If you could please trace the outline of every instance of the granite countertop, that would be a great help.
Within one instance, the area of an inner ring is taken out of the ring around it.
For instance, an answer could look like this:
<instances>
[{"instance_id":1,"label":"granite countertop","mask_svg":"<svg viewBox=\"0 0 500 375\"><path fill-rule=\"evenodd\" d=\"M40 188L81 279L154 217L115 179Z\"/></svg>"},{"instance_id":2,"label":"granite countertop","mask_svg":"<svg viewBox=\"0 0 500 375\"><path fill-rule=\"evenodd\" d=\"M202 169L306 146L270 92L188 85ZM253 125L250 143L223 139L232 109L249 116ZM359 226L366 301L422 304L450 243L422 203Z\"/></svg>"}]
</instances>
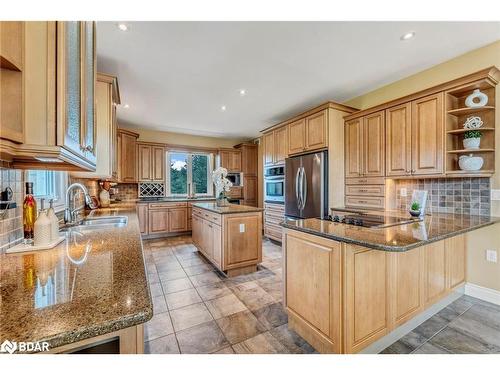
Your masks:
<instances>
[{"instance_id":1,"label":"granite countertop","mask_svg":"<svg viewBox=\"0 0 500 375\"><path fill-rule=\"evenodd\" d=\"M464 215L433 213L435 214L425 216L422 221L383 228L367 228L324 220L316 219L293 219L287 218L281 225L286 228L296 230L334 240L363 246L379 250L401 252L450 237L500 222L500 217ZM394 212L387 212L384 214L394 216Z\"/></svg>"},{"instance_id":2,"label":"granite countertop","mask_svg":"<svg viewBox=\"0 0 500 375\"><path fill-rule=\"evenodd\" d=\"M139 198L137 199L137 203L145 203L166 202L188 202L211 201L215 201L216 198L212 197L208 197L186 198L164 197L160 197L156 198Z\"/></svg>"},{"instance_id":3,"label":"granite countertop","mask_svg":"<svg viewBox=\"0 0 500 375\"><path fill-rule=\"evenodd\" d=\"M92 211L90 216L102 216L115 215L128 217L127 226L108 228L66 232L66 240L53 249L28 253L0 254L0 341L48 341L51 348L57 347L143 323L151 319L153 313L151 297L145 267L144 256L135 206L120 204L108 209L100 209Z\"/></svg>"},{"instance_id":4,"label":"granite countertop","mask_svg":"<svg viewBox=\"0 0 500 375\"><path fill-rule=\"evenodd\" d=\"M193 207L204 209L219 214L233 214L242 213L261 212L265 210L262 208L242 205L230 204L228 206L220 207L215 203L193 203Z\"/></svg>"}]
</instances>

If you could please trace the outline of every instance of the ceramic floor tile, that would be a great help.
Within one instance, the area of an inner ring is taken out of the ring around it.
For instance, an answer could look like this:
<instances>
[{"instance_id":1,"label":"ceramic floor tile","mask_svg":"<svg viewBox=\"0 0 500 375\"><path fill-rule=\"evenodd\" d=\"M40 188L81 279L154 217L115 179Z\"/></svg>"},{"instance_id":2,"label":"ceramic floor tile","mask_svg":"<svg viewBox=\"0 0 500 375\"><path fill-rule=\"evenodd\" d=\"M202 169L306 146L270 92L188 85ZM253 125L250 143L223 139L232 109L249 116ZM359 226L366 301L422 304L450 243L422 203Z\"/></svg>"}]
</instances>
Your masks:
<instances>
[{"instance_id":1,"label":"ceramic floor tile","mask_svg":"<svg viewBox=\"0 0 500 375\"><path fill-rule=\"evenodd\" d=\"M229 346L213 353L214 354L235 354L235 353L231 346Z\"/></svg>"},{"instance_id":2,"label":"ceramic floor tile","mask_svg":"<svg viewBox=\"0 0 500 375\"><path fill-rule=\"evenodd\" d=\"M185 273L189 276L197 275L212 271L215 269L209 264L202 264L196 266L188 267L184 268Z\"/></svg>"},{"instance_id":3,"label":"ceramic floor tile","mask_svg":"<svg viewBox=\"0 0 500 375\"><path fill-rule=\"evenodd\" d=\"M237 344L233 345L234 353L241 354L269 354L288 353L287 348L282 344L273 336L268 332L264 332L266 333L261 334Z\"/></svg>"},{"instance_id":4,"label":"ceramic floor tile","mask_svg":"<svg viewBox=\"0 0 500 375\"><path fill-rule=\"evenodd\" d=\"M222 281L217 283L209 284L196 287L196 289L203 300L207 301L210 300L222 297L226 295L232 294L232 292Z\"/></svg>"},{"instance_id":5,"label":"ceramic floor tile","mask_svg":"<svg viewBox=\"0 0 500 375\"><path fill-rule=\"evenodd\" d=\"M146 341L144 349L146 354L178 354L180 353L176 338L174 334L172 334L150 341Z\"/></svg>"},{"instance_id":6,"label":"ceramic floor tile","mask_svg":"<svg viewBox=\"0 0 500 375\"><path fill-rule=\"evenodd\" d=\"M155 284L150 284L150 289L151 295L152 297L156 297L162 295L163 295L163 291L160 283L153 283Z\"/></svg>"},{"instance_id":7,"label":"ceramic floor tile","mask_svg":"<svg viewBox=\"0 0 500 375\"><path fill-rule=\"evenodd\" d=\"M288 317L281 303L276 303L267 305L259 309L252 311L257 318L267 329L271 329L288 323Z\"/></svg>"},{"instance_id":8,"label":"ceramic floor tile","mask_svg":"<svg viewBox=\"0 0 500 375\"><path fill-rule=\"evenodd\" d=\"M500 308L497 306L491 306L483 304L476 304L473 306L462 315L464 317L476 320L482 322L488 326L500 331Z\"/></svg>"},{"instance_id":9,"label":"ceramic floor tile","mask_svg":"<svg viewBox=\"0 0 500 375\"><path fill-rule=\"evenodd\" d=\"M190 279L194 286L196 287L204 285L216 283L221 281L221 279L216 273L211 271L212 272L208 272L197 275L189 276Z\"/></svg>"},{"instance_id":10,"label":"ceramic floor tile","mask_svg":"<svg viewBox=\"0 0 500 375\"><path fill-rule=\"evenodd\" d=\"M461 333L453 328L447 327L431 339L430 342L439 346L453 353L462 354L500 353L500 347L498 347L481 342L470 336Z\"/></svg>"},{"instance_id":11,"label":"ceramic floor tile","mask_svg":"<svg viewBox=\"0 0 500 375\"><path fill-rule=\"evenodd\" d=\"M213 300L210 300L205 302L213 317L217 319L234 314L238 312L246 310L245 306L234 294L230 294Z\"/></svg>"},{"instance_id":12,"label":"ceramic floor tile","mask_svg":"<svg viewBox=\"0 0 500 375\"><path fill-rule=\"evenodd\" d=\"M437 313L434 315L441 318L449 322L450 322L456 318L461 314L457 312L457 311L451 308L447 307L445 307Z\"/></svg>"},{"instance_id":13,"label":"ceramic floor tile","mask_svg":"<svg viewBox=\"0 0 500 375\"><path fill-rule=\"evenodd\" d=\"M176 334L181 353L213 353L227 347L228 343L219 327L213 320L182 331Z\"/></svg>"},{"instance_id":14,"label":"ceramic floor tile","mask_svg":"<svg viewBox=\"0 0 500 375\"><path fill-rule=\"evenodd\" d=\"M181 264L176 260L172 261L164 262L157 262L156 264L156 268L159 274L160 273L176 270L181 270L182 268Z\"/></svg>"},{"instance_id":15,"label":"ceramic floor tile","mask_svg":"<svg viewBox=\"0 0 500 375\"><path fill-rule=\"evenodd\" d=\"M381 352L381 354L408 354L412 352L417 348L427 341L427 339L413 331L411 331L400 339L392 344Z\"/></svg>"},{"instance_id":16,"label":"ceramic floor tile","mask_svg":"<svg viewBox=\"0 0 500 375\"><path fill-rule=\"evenodd\" d=\"M202 301L197 292L194 288L182 291L168 294L165 296L168 307L168 309L173 310L190 305L196 303L202 302Z\"/></svg>"},{"instance_id":17,"label":"ceramic floor tile","mask_svg":"<svg viewBox=\"0 0 500 375\"><path fill-rule=\"evenodd\" d=\"M260 323L252 313L248 311L243 311L217 320L217 323L227 339L232 345L262 333L267 329Z\"/></svg>"},{"instance_id":18,"label":"ceramic floor tile","mask_svg":"<svg viewBox=\"0 0 500 375\"><path fill-rule=\"evenodd\" d=\"M152 319L144 324L144 331L145 341L154 340L154 339L168 335L174 332L171 320L168 312L163 312L165 313L155 314Z\"/></svg>"},{"instance_id":19,"label":"ceramic floor tile","mask_svg":"<svg viewBox=\"0 0 500 375\"><path fill-rule=\"evenodd\" d=\"M466 296L463 296L453 302L449 305L447 307L453 310L459 314L459 315L464 313L466 311L471 307L472 307L474 303L467 299Z\"/></svg>"},{"instance_id":20,"label":"ceramic floor tile","mask_svg":"<svg viewBox=\"0 0 500 375\"><path fill-rule=\"evenodd\" d=\"M174 269L176 270L171 270L163 272L158 273L159 278L161 282L173 280L177 279L186 278L187 276L185 272L181 269Z\"/></svg>"},{"instance_id":21,"label":"ceramic floor tile","mask_svg":"<svg viewBox=\"0 0 500 375\"><path fill-rule=\"evenodd\" d=\"M450 352L449 352L443 348L440 347L429 342L427 342L421 346L412 353L413 354L450 354Z\"/></svg>"},{"instance_id":22,"label":"ceramic floor tile","mask_svg":"<svg viewBox=\"0 0 500 375\"><path fill-rule=\"evenodd\" d=\"M153 298L153 310L154 314L157 314L162 313L167 311L167 305L164 297L162 293L161 295L154 297Z\"/></svg>"},{"instance_id":23,"label":"ceramic floor tile","mask_svg":"<svg viewBox=\"0 0 500 375\"><path fill-rule=\"evenodd\" d=\"M450 327L460 332L472 337L476 338L484 343L494 345L500 348L500 330L491 327L482 322L468 316L464 314L449 324L449 328Z\"/></svg>"},{"instance_id":24,"label":"ceramic floor tile","mask_svg":"<svg viewBox=\"0 0 500 375\"><path fill-rule=\"evenodd\" d=\"M212 316L206 307L203 303L197 303L185 307L170 311L173 326L176 332L178 332L191 327L213 320Z\"/></svg>"},{"instance_id":25,"label":"ceramic floor tile","mask_svg":"<svg viewBox=\"0 0 500 375\"><path fill-rule=\"evenodd\" d=\"M157 273L153 273L155 274L148 274L147 276L150 284L159 283L160 281L159 277Z\"/></svg>"},{"instance_id":26,"label":"ceramic floor tile","mask_svg":"<svg viewBox=\"0 0 500 375\"><path fill-rule=\"evenodd\" d=\"M279 342L285 346L290 353L303 354L316 353L315 349L296 333L288 328L288 324L284 324L286 325L279 326L271 330L270 332Z\"/></svg>"},{"instance_id":27,"label":"ceramic floor tile","mask_svg":"<svg viewBox=\"0 0 500 375\"><path fill-rule=\"evenodd\" d=\"M251 310L256 310L266 305L270 304L275 303L275 300L263 289L259 286L250 289L240 290L235 289L233 291L238 298Z\"/></svg>"},{"instance_id":28,"label":"ceramic floor tile","mask_svg":"<svg viewBox=\"0 0 500 375\"><path fill-rule=\"evenodd\" d=\"M162 282L162 287L165 294L173 293L176 292L188 289L193 288L193 286L190 280L187 277L185 278L178 279Z\"/></svg>"},{"instance_id":29,"label":"ceramic floor tile","mask_svg":"<svg viewBox=\"0 0 500 375\"><path fill-rule=\"evenodd\" d=\"M449 322L441 317L433 316L414 329L416 333L428 339L435 335L438 332L444 328Z\"/></svg>"},{"instance_id":30,"label":"ceramic floor tile","mask_svg":"<svg viewBox=\"0 0 500 375\"><path fill-rule=\"evenodd\" d=\"M186 259L180 259L179 261L183 268L184 267L185 268L208 263L209 262L200 256L196 256L198 257L194 257Z\"/></svg>"}]
</instances>

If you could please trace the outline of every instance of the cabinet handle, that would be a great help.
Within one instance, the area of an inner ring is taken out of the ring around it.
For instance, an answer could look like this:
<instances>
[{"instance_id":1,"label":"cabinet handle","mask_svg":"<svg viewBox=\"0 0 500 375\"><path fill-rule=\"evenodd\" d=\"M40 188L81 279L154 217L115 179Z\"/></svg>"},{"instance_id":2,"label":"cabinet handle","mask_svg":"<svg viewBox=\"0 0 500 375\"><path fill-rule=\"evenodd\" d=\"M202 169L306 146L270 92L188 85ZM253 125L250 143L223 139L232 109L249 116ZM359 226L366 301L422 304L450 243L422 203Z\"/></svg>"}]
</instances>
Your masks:
<instances>
[{"instance_id":1,"label":"cabinet handle","mask_svg":"<svg viewBox=\"0 0 500 375\"><path fill-rule=\"evenodd\" d=\"M357 202L361 203L365 203L365 204L369 202L364 200L360 200Z\"/></svg>"}]
</instances>

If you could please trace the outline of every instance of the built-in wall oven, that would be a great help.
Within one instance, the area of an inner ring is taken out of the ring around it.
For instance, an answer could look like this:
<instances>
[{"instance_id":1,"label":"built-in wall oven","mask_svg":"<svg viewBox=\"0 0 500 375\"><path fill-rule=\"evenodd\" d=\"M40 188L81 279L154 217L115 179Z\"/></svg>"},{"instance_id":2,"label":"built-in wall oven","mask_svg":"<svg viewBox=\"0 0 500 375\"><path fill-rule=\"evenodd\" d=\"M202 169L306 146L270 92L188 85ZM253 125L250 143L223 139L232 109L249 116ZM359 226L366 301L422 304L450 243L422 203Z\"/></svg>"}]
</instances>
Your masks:
<instances>
[{"instance_id":1,"label":"built-in wall oven","mask_svg":"<svg viewBox=\"0 0 500 375\"><path fill-rule=\"evenodd\" d=\"M285 168L282 164L281 166L270 166L265 168L264 176L265 184L265 195L264 200L270 202L277 202L284 203L285 185Z\"/></svg>"}]
</instances>

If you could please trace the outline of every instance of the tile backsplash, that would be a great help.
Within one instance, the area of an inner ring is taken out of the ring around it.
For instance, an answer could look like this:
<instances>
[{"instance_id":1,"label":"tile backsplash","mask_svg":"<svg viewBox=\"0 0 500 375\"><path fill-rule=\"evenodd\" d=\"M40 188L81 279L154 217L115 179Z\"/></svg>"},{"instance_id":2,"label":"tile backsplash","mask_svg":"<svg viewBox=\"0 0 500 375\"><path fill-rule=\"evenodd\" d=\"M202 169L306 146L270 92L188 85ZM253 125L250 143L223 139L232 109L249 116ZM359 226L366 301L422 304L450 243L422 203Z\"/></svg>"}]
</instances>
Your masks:
<instances>
[{"instance_id":1,"label":"tile backsplash","mask_svg":"<svg viewBox=\"0 0 500 375\"><path fill-rule=\"evenodd\" d=\"M119 199L122 201L127 201L136 200L138 197L138 184L132 183L127 184L125 183L119 183L113 187L115 192L114 197L114 198Z\"/></svg>"},{"instance_id":2,"label":"tile backsplash","mask_svg":"<svg viewBox=\"0 0 500 375\"><path fill-rule=\"evenodd\" d=\"M10 247L22 241L23 237L23 227L22 208L24 193L24 173L20 170L8 169L0 168L0 188L2 192L9 186L13 192L13 199L16 203L17 207L13 209L9 209L3 219L0 218L0 254Z\"/></svg>"},{"instance_id":3,"label":"tile backsplash","mask_svg":"<svg viewBox=\"0 0 500 375\"><path fill-rule=\"evenodd\" d=\"M442 213L455 213L460 214L483 215L489 216L491 211L491 204L490 197L491 191L489 178L460 178L452 179L449 178L445 179L417 179L395 180L396 198L396 209L408 210L411 203L412 192L416 189L428 191L427 213L437 212ZM401 188L407 188L407 196L401 196Z\"/></svg>"}]
</instances>

